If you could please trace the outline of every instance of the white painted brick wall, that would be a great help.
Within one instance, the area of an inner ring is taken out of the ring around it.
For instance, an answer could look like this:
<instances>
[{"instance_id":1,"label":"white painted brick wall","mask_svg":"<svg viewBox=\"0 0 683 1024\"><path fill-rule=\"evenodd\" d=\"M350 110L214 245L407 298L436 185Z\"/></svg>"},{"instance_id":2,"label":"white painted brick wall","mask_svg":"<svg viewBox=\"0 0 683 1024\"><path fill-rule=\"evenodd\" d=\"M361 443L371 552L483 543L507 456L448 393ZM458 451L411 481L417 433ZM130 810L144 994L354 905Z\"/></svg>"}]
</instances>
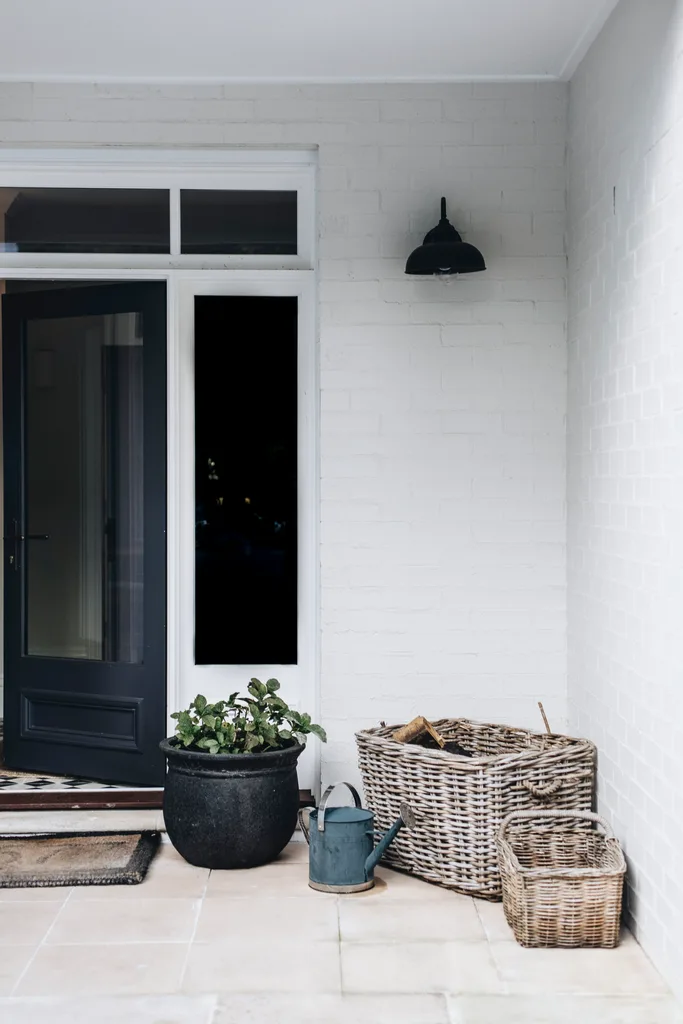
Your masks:
<instances>
[{"instance_id":1,"label":"white painted brick wall","mask_svg":"<svg viewBox=\"0 0 683 1024\"><path fill-rule=\"evenodd\" d=\"M542 84L430 86L200 87L0 85L0 141L6 144L149 144L314 145L319 147L319 271L322 427L322 710L330 741L324 752L324 777L356 778L354 731L362 726L406 720L415 714L459 715L540 726L535 702L541 698L556 729L565 725L565 361L564 148L566 85ZM442 193L456 227L485 253L487 274L449 283L405 277L404 260L436 221Z\"/></svg>"},{"instance_id":2,"label":"white painted brick wall","mask_svg":"<svg viewBox=\"0 0 683 1024\"><path fill-rule=\"evenodd\" d=\"M683 3L678 0L622 0L570 86L569 213L570 239L568 566L569 596L569 698L572 729L593 738L599 746L599 805L623 840L629 864L629 914L638 938L674 987L683 995L683 875L683 365L683 249L680 242L683 211Z\"/></svg>"}]
</instances>

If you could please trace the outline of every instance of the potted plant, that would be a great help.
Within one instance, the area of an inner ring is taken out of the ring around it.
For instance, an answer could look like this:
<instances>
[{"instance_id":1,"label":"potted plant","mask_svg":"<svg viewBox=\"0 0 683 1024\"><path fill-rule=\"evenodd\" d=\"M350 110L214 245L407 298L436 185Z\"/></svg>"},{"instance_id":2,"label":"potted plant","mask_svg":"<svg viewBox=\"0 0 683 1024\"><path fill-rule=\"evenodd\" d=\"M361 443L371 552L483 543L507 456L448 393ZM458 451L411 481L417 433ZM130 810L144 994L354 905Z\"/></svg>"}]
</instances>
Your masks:
<instances>
[{"instance_id":1,"label":"potted plant","mask_svg":"<svg viewBox=\"0 0 683 1024\"><path fill-rule=\"evenodd\" d=\"M274 678L264 683L252 677L246 698L234 692L229 698L210 705L204 696L198 695L188 709L172 714L177 723L174 736L160 742L168 764L164 796L164 817L169 838L180 854L193 865L218 869L253 867L273 860L289 841L296 825L299 797L296 765L309 733L326 742L325 731L307 714L296 712L277 693L281 684Z\"/></svg>"}]
</instances>

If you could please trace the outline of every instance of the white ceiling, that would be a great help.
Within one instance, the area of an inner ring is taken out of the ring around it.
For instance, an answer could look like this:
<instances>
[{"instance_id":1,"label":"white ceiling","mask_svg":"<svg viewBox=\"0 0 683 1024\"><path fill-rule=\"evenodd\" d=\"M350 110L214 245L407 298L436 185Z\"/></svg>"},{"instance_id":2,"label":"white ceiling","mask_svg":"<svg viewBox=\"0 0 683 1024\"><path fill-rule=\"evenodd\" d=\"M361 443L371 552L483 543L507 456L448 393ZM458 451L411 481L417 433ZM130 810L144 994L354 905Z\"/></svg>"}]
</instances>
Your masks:
<instances>
[{"instance_id":1,"label":"white ceiling","mask_svg":"<svg viewBox=\"0 0 683 1024\"><path fill-rule=\"evenodd\" d=\"M618 0L335 0L141 0L0 0L0 80L195 81L447 81L489 79L569 78Z\"/></svg>"}]
</instances>

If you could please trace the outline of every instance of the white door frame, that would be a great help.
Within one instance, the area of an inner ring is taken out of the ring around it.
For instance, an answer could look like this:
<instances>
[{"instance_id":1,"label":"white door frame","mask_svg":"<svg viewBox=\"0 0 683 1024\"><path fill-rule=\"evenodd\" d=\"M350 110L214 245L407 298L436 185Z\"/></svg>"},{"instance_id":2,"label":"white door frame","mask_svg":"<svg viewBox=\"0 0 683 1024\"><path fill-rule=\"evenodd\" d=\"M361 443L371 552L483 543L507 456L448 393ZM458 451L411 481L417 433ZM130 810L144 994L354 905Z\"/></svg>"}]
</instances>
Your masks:
<instances>
[{"instance_id":1,"label":"white door frame","mask_svg":"<svg viewBox=\"0 0 683 1024\"><path fill-rule=\"evenodd\" d=\"M177 277L174 290L176 327L168 336L176 342L169 350L169 409L175 408L177 415L169 420L168 497L168 630L175 643L168 648L169 707L185 707L199 691L213 701L244 687L251 672L260 678L276 677L282 682L284 698L319 721L318 534L319 510L318 479L318 379L315 304L315 276L313 272L236 271L230 274L210 273ZM240 665L194 665L195 508L194 503L194 295L271 296L294 296L298 298L298 483L297 487L298 607L298 665ZM302 788L318 789L320 745L310 743L300 762L299 772Z\"/></svg>"},{"instance_id":2,"label":"white door frame","mask_svg":"<svg viewBox=\"0 0 683 1024\"><path fill-rule=\"evenodd\" d=\"M190 691L200 676L207 695L217 698L245 685L248 668L240 666L195 666L193 657L194 593L194 418L192 301L195 294L298 296L299 303L298 524L299 610L299 666L253 666L254 674L277 675L283 683L283 695L320 721L319 530L319 389L315 255L315 157L311 152L220 150L116 150L94 149L80 150L0 150L0 187L147 187L171 189L171 254L142 256L98 254L24 254L0 252L0 279L133 281L160 280L167 282L167 531L167 712L187 704L198 690ZM298 189L298 256L193 256L180 254L179 203L180 188ZM300 784L318 793L320 777L320 744L310 743L300 763Z\"/></svg>"}]
</instances>

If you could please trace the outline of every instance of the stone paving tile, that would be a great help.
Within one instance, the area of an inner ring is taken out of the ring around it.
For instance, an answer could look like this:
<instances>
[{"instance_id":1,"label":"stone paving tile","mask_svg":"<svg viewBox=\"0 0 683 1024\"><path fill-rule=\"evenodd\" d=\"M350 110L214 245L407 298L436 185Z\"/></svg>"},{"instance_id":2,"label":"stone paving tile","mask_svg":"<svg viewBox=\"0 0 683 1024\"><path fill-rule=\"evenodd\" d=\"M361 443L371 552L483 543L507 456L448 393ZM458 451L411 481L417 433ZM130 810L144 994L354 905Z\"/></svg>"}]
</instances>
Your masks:
<instances>
[{"instance_id":1,"label":"stone paving tile","mask_svg":"<svg viewBox=\"0 0 683 1024\"><path fill-rule=\"evenodd\" d=\"M467 898L382 867L374 891L347 896L317 893L307 886L307 846L293 842L274 863L251 871L214 872L189 866L166 841L142 885L13 890L0 890L0 1020L6 1024L269 1024L530 1024L683 1024L683 1012L633 937L626 931L617 950L525 950L515 943L500 906Z\"/></svg>"},{"instance_id":2,"label":"stone paving tile","mask_svg":"<svg viewBox=\"0 0 683 1024\"><path fill-rule=\"evenodd\" d=\"M217 1011L218 996L158 995L148 996L108 996L73 998L35 997L0 999L0 1019L3 1024L96 1024L174 1024L212 1024Z\"/></svg>"}]
</instances>

